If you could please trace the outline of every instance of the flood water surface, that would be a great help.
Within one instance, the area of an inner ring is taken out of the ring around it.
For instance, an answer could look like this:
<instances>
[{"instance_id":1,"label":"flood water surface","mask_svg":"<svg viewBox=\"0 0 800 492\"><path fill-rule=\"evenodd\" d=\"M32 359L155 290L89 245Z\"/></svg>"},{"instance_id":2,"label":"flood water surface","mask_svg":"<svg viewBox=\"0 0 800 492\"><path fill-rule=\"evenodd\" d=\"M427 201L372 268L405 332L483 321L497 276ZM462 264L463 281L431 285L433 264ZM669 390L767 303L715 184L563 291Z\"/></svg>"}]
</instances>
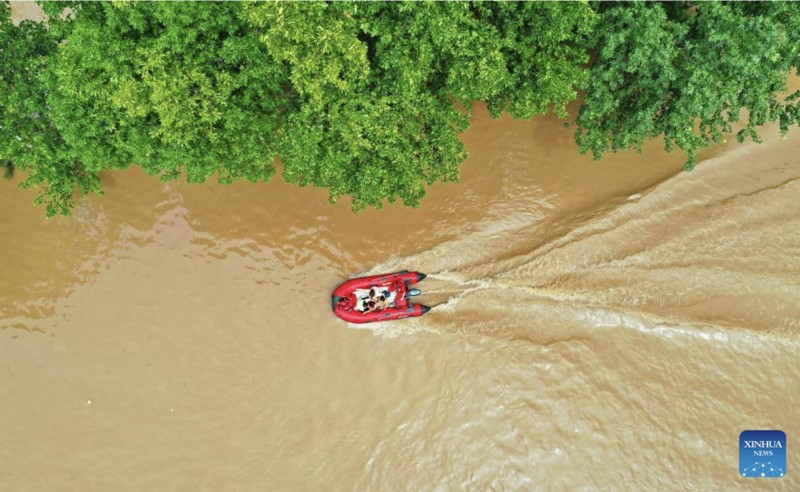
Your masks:
<instances>
[{"instance_id":1,"label":"flood water surface","mask_svg":"<svg viewBox=\"0 0 800 492\"><path fill-rule=\"evenodd\" d=\"M599 163L577 154L570 129L551 116L526 122L489 118L484 108L476 106L472 127L462 136L471 157L463 164L461 184L433 185L419 210L394 206L353 215L347 203L329 206L324 190L300 189L279 182L234 185L162 183L136 169L104 175L106 194L78 201L73 217L44 220L44 210L31 204L36 192L15 188L21 177L1 184L2 241L0 269L0 430L0 490L571 490L582 489L673 490L800 489L800 346L800 131L783 140L765 129L765 145L724 146L707 153L694 173L682 173L682 156L663 153L657 141L637 153L611 155ZM427 272L422 301L436 307L425 317L386 324L355 326L338 321L330 311L330 291L349 276L405 269ZM764 481L738 477L738 437L745 429L782 429L788 436L787 476Z\"/></svg>"}]
</instances>

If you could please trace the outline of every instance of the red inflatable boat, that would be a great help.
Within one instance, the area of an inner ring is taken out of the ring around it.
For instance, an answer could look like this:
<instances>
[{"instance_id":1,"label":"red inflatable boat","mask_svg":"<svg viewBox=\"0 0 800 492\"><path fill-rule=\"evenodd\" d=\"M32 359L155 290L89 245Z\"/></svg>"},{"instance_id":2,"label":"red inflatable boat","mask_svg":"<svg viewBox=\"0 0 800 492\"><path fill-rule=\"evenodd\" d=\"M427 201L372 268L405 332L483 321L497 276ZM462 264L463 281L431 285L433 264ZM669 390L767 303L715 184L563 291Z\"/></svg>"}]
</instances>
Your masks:
<instances>
[{"instance_id":1,"label":"red inflatable boat","mask_svg":"<svg viewBox=\"0 0 800 492\"><path fill-rule=\"evenodd\" d=\"M393 320L420 316L428 312L430 308L426 306L412 303L410 298L421 293L416 289L412 289L411 285L420 281L426 277L424 273L403 271L396 273L357 278L347 281L335 289L332 295L332 310L339 318L352 323L362 323Z\"/></svg>"}]
</instances>

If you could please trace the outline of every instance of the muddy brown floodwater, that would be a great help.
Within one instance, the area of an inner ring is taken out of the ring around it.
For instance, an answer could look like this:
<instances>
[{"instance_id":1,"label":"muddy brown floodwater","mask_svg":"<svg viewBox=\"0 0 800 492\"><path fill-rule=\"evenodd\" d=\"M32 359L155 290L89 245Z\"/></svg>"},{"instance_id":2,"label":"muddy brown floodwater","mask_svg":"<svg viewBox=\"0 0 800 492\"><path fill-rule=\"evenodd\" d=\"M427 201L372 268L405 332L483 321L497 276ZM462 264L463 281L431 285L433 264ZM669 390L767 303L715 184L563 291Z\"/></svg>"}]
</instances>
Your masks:
<instances>
[{"instance_id":1,"label":"muddy brown floodwater","mask_svg":"<svg viewBox=\"0 0 800 492\"><path fill-rule=\"evenodd\" d=\"M765 145L728 145L706 153L695 172L681 173L682 156L664 153L655 141L641 153L610 155L599 163L577 154L571 130L552 116L525 122L491 118L477 105L471 128L462 137L470 153L459 184L434 185L419 210L394 206L353 215L347 203L329 206L325 191L273 183L235 185L163 183L135 169L103 175L107 194L78 201L73 217L44 220L44 210L31 204L36 193L1 182L2 242L0 249L0 491L127 490L678 490L800 490L800 130L781 141L775 129L764 129ZM404 268L426 272L424 301L436 307L425 317L380 325L349 326L330 314L329 291L349 276ZM782 429L788 436L787 476L770 480L743 479L738 472L738 435L744 429Z\"/></svg>"}]
</instances>

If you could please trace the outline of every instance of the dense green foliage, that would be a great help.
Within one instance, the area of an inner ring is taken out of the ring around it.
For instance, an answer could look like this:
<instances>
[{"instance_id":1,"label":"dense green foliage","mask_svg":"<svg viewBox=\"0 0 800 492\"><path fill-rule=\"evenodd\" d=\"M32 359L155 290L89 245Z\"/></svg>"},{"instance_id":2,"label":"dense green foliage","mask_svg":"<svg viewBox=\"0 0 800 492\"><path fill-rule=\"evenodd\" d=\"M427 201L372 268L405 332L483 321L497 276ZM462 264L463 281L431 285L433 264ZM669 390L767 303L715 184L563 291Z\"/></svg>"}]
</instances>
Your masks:
<instances>
[{"instance_id":1,"label":"dense green foliage","mask_svg":"<svg viewBox=\"0 0 800 492\"><path fill-rule=\"evenodd\" d=\"M58 213L68 213L72 206L72 197L76 187L84 193L101 190L98 173L87 171L79 157L64 140L60 132L53 124L47 102L47 87L42 75L47 73L48 64L57 48L57 44L41 23L23 21L17 28L10 23L10 10L7 3L0 3L0 159L6 176L12 175L14 167L25 169L29 172L23 186L41 186L42 192L36 201L46 203L48 216Z\"/></svg>"},{"instance_id":2,"label":"dense green foliage","mask_svg":"<svg viewBox=\"0 0 800 492\"><path fill-rule=\"evenodd\" d=\"M800 7L797 3L765 2L752 3L746 2L722 3L707 2L690 9L680 3L657 3L605 4L597 28L598 57L591 69L586 97L577 120L579 130L576 136L582 150L591 150L597 158L604 152L640 147L646 139L664 135L667 150L677 146L688 155L687 169L694 167L696 152L731 132L743 109L750 113L738 137L741 142L748 136L758 141L756 127L779 119L783 132L790 124L800 122L797 103L800 93L795 93L788 101L796 104L781 104L775 96L785 90L787 77L792 68L800 67Z\"/></svg>"},{"instance_id":3,"label":"dense green foliage","mask_svg":"<svg viewBox=\"0 0 800 492\"><path fill-rule=\"evenodd\" d=\"M641 146L644 140L665 134L667 147L684 149L692 165L696 151L730 131L744 108L750 117L740 137L757 138L755 127L779 119L784 130L799 119L797 107L776 99L799 60L800 7L789 3L730 4L638 3L408 3L390 2L274 3L83 3L42 3L50 17L49 29L29 21L13 27L7 6L0 7L0 164L26 170L26 186L40 186L48 215L70 212L73 190L100 191L99 172L136 164L166 180L184 176L193 183L215 176L222 182L269 180L279 156L287 182L328 188L332 202L343 195L352 197L354 210L398 200L415 206L433 181L454 181L466 153L457 135L467 128L472 101L485 101L494 116L506 111L521 119L552 111L564 117L579 88L587 91L577 122L579 148L596 154Z\"/></svg>"},{"instance_id":4,"label":"dense green foliage","mask_svg":"<svg viewBox=\"0 0 800 492\"><path fill-rule=\"evenodd\" d=\"M127 167L132 162L165 179L176 178L184 172L190 182L202 182L217 172L220 181L268 179L274 172L272 162L277 154L276 138L289 98L283 86L287 73L281 65L267 62L266 50L255 32L228 3L155 3L139 5L100 3L73 5L79 21L57 22L52 31L67 39L42 77L47 85L51 120L72 152L79 156L88 171Z\"/></svg>"},{"instance_id":5,"label":"dense green foliage","mask_svg":"<svg viewBox=\"0 0 800 492\"><path fill-rule=\"evenodd\" d=\"M465 153L458 136L468 125L468 111L459 111L453 104L454 97L466 109L474 99L490 99L496 112L509 108L522 118L545 112L550 103L562 108L576 96L574 87L584 75L579 65L587 60L585 33L591 30L593 12L585 5L526 4L472 5L465 3L403 4L399 3L259 4L248 10L248 19L263 32L262 38L272 59L289 68L292 91L298 101L281 132L280 152L286 181L328 187L333 199L346 194L353 197L355 207L380 206L383 200L400 199L415 206L425 193L424 183L455 180ZM524 53L518 47L538 37L542 38L528 44Z\"/></svg>"}]
</instances>

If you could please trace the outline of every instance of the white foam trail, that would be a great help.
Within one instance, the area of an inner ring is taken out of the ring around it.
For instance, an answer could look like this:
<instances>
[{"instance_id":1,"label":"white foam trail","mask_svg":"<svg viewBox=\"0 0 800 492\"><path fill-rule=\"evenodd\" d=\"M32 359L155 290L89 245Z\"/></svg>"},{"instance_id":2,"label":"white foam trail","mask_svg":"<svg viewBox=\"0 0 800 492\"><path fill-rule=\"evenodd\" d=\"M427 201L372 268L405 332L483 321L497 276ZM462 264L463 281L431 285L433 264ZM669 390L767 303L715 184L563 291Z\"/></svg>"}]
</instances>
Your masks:
<instances>
[{"instance_id":1,"label":"white foam trail","mask_svg":"<svg viewBox=\"0 0 800 492\"><path fill-rule=\"evenodd\" d=\"M520 211L521 217L479 225L476 230L459 238L404 258L393 257L370 270L367 274L405 269L426 272L429 284L423 295L439 299L431 313L415 324L414 333L423 325L433 331L463 333L473 332L493 336L523 337L526 329L534 333L533 340L556 340L542 332L541 323L577 324L585 335L597 329L624 327L662 337L695 336L725 344L732 333L796 344L800 315L796 299L800 298L800 272L794 252L800 252L800 226L796 197L800 189L798 166L755 158L756 151L747 145L702 163L695 172L676 175L648 190L622 197L612 206L603 204L571 223L571 230L553 222L550 229L564 233L548 237L525 229L545 226L542 217ZM581 335L573 330L567 338Z\"/></svg>"}]
</instances>

